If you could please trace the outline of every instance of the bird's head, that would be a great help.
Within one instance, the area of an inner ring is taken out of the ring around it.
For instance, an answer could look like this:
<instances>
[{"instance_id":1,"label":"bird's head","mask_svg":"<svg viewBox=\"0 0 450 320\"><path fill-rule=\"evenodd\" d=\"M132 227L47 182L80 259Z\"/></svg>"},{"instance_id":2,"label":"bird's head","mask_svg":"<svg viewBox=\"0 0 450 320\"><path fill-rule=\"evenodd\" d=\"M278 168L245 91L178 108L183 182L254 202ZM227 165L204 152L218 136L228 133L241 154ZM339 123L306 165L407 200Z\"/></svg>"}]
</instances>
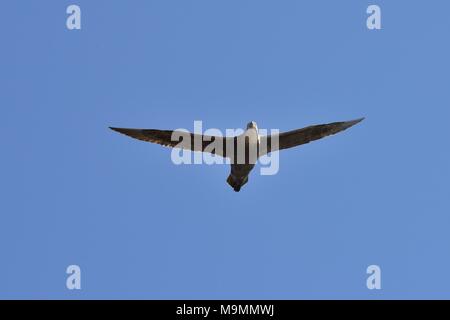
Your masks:
<instances>
[{"instance_id":1,"label":"bird's head","mask_svg":"<svg viewBox=\"0 0 450 320\"><path fill-rule=\"evenodd\" d=\"M247 126L247 130L250 129L254 128L255 129L257 130L258 129L257 125L255 121L252 121L248 123Z\"/></svg>"}]
</instances>

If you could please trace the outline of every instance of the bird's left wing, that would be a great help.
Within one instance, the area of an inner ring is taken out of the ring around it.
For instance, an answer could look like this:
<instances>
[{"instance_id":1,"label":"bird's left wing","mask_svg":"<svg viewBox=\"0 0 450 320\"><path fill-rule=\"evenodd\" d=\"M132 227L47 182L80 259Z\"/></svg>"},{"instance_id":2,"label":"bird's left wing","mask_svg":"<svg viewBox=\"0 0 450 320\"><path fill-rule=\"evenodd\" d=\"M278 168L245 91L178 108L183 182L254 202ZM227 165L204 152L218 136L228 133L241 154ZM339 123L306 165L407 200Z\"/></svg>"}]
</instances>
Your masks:
<instances>
[{"instance_id":1,"label":"bird's left wing","mask_svg":"<svg viewBox=\"0 0 450 320\"><path fill-rule=\"evenodd\" d=\"M110 127L113 130L139 140L158 144L169 147L179 148L187 150L196 151L207 152L221 156L226 158L226 137L195 134L184 131L176 130L137 129L133 129ZM215 142L215 148L212 147Z\"/></svg>"},{"instance_id":2,"label":"bird's left wing","mask_svg":"<svg viewBox=\"0 0 450 320\"><path fill-rule=\"evenodd\" d=\"M261 143L264 147L267 146L267 149L262 151L261 155L274 151L290 148L311 142L342 131L347 129L362 121L364 118L354 120L309 126L304 128L281 133L276 135L264 136L261 137Z\"/></svg>"}]
</instances>

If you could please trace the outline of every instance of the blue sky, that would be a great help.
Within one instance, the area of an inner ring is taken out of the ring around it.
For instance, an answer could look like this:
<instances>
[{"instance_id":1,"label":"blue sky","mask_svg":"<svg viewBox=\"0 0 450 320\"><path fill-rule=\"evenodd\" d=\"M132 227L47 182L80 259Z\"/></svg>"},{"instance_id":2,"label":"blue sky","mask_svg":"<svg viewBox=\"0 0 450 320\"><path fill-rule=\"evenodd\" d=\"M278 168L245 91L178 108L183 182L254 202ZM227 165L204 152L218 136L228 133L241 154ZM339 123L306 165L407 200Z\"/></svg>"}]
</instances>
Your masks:
<instances>
[{"instance_id":1,"label":"blue sky","mask_svg":"<svg viewBox=\"0 0 450 320\"><path fill-rule=\"evenodd\" d=\"M448 144L450 49L448 38L450 26L448 1L225 1L20 1L2 3L1 32L1 105L0 298L136 298L140 299L201 298L341 299L450 298L450 207L448 197L450 151ZM193 120L202 120L206 128L240 128L253 119L263 128L289 130L313 124L352 119L365 116L365 122L338 135L281 153L279 174L261 177L256 169L240 193L235 193L225 182L230 167L199 165L174 166L169 149L120 136L107 126L171 129L182 128L193 129ZM72 3L82 7L82 30L66 30L66 7ZM367 5L378 4L382 11L382 31L369 31L366 27ZM82 269L82 290L66 290L66 268L75 263ZM375 263L382 269L382 290L366 289L366 268Z\"/></svg>"}]
</instances>

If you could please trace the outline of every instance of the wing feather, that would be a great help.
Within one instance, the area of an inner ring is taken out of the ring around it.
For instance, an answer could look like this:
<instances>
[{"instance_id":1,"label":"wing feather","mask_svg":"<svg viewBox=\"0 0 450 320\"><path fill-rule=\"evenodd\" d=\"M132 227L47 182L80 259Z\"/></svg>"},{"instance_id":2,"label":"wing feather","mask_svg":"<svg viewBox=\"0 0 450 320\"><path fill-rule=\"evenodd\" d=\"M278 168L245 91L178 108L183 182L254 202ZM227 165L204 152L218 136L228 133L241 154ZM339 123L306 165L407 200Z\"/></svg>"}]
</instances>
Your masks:
<instances>
[{"instance_id":1,"label":"wing feather","mask_svg":"<svg viewBox=\"0 0 450 320\"><path fill-rule=\"evenodd\" d=\"M136 139L148 142L159 144L168 147L176 147L193 151L204 151L207 146L218 139L222 139L222 148L216 148L212 150L208 150L208 152L225 157L226 138L218 136L211 136L195 134L189 132L168 130L144 129L134 129L110 127L110 129Z\"/></svg>"},{"instance_id":2,"label":"wing feather","mask_svg":"<svg viewBox=\"0 0 450 320\"><path fill-rule=\"evenodd\" d=\"M362 121L365 118L360 118L352 121L338 122L309 126L304 128L269 136L264 137L261 142L267 143L267 153L269 152L286 149L305 144L337 133L347 129ZM276 141L273 139L278 139L278 146L276 146Z\"/></svg>"}]
</instances>

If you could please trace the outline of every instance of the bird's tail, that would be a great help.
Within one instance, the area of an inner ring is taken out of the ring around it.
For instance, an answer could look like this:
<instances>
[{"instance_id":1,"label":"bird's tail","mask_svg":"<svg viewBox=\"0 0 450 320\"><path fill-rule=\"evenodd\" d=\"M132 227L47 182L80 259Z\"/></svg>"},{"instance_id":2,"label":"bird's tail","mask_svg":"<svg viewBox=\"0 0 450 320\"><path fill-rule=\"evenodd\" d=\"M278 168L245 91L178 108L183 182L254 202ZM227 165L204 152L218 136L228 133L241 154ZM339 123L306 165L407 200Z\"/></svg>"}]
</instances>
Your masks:
<instances>
[{"instance_id":1,"label":"bird's tail","mask_svg":"<svg viewBox=\"0 0 450 320\"><path fill-rule=\"evenodd\" d=\"M239 192L242 186L246 184L248 181L248 176L247 176L243 178L237 178L230 174L227 179L227 183L233 188L235 192Z\"/></svg>"}]
</instances>

